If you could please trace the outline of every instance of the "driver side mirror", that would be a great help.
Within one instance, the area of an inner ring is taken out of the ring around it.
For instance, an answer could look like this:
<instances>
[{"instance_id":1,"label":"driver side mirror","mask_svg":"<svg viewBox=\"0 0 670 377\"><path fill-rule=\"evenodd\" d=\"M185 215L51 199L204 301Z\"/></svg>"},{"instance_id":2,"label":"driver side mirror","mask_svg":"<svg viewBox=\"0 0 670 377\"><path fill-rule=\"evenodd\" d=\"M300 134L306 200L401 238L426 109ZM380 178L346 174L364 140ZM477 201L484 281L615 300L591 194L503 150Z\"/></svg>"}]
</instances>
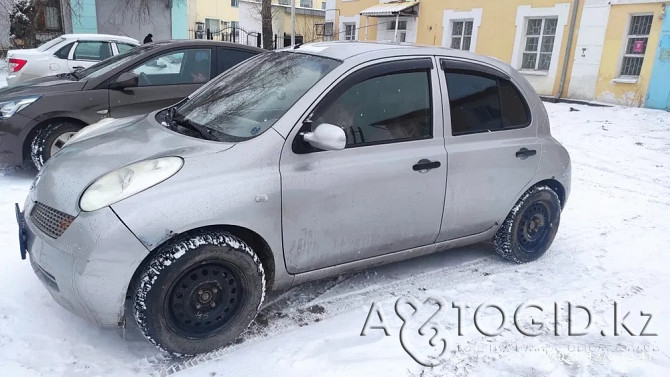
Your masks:
<instances>
[{"instance_id":1,"label":"driver side mirror","mask_svg":"<svg viewBox=\"0 0 670 377\"><path fill-rule=\"evenodd\" d=\"M340 127L332 124L322 123L312 132L307 132L303 134L303 139L313 147L325 150L341 150L345 148L346 144L346 135L344 130Z\"/></svg>"},{"instance_id":2,"label":"driver side mirror","mask_svg":"<svg viewBox=\"0 0 670 377\"><path fill-rule=\"evenodd\" d=\"M139 86L139 77L137 74L130 72L125 72L120 75L112 85L112 89L122 89Z\"/></svg>"}]
</instances>

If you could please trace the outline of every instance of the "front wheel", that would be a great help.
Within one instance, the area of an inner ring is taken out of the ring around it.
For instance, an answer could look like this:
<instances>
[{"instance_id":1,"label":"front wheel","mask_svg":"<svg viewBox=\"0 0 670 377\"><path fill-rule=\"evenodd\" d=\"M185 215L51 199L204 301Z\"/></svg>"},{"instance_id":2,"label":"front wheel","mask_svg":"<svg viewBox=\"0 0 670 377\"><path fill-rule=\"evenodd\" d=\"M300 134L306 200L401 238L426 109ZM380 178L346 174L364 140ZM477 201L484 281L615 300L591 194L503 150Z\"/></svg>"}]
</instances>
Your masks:
<instances>
[{"instance_id":1,"label":"front wheel","mask_svg":"<svg viewBox=\"0 0 670 377\"><path fill-rule=\"evenodd\" d=\"M494 237L493 244L496 251L503 258L519 263L523 263L535 260L542 256L550 246L557 232L560 221L561 208L559 199L556 193L547 186L535 186L529 190L519 199Z\"/></svg>"},{"instance_id":2,"label":"front wheel","mask_svg":"<svg viewBox=\"0 0 670 377\"><path fill-rule=\"evenodd\" d=\"M166 245L157 252L144 267L137 282L134 294L134 316L140 329L149 341L163 350L175 356L193 355L210 351L224 346L232 341L248 327L255 317L263 301L265 293L265 275L261 262L255 253L245 242L229 233L216 231L198 233Z\"/></svg>"},{"instance_id":3,"label":"front wheel","mask_svg":"<svg viewBox=\"0 0 670 377\"><path fill-rule=\"evenodd\" d=\"M59 151L73 135L83 128L81 125L72 123L64 122L49 125L38 132L32 141L30 155L33 162L37 169L41 170L46 161Z\"/></svg>"}]
</instances>

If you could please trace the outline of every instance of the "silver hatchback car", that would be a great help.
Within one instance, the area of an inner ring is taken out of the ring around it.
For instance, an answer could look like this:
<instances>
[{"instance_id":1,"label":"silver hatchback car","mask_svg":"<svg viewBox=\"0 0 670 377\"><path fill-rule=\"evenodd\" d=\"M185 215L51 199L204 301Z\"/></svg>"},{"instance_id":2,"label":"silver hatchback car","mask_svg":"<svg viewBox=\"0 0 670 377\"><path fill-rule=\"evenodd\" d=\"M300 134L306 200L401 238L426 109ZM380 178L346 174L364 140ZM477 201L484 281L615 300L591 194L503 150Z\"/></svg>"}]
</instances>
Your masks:
<instances>
[{"instance_id":1,"label":"silver hatchback car","mask_svg":"<svg viewBox=\"0 0 670 377\"><path fill-rule=\"evenodd\" d=\"M330 42L298 46L294 49L261 54L229 70L174 107L139 117L103 121L80 132L47 164L34 181L22 212L17 208L22 256L28 254L35 272L58 303L102 326L123 326L126 302L145 337L172 355L198 354L220 347L235 339L253 320L268 290L282 289L311 280L487 240L504 259L526 263L543 255L553 241L570 188L570 160L567 151L551 136L546 109L530 85L515 70L500 61L457 50L387 44Z\"/></svg>"}]
</instances>

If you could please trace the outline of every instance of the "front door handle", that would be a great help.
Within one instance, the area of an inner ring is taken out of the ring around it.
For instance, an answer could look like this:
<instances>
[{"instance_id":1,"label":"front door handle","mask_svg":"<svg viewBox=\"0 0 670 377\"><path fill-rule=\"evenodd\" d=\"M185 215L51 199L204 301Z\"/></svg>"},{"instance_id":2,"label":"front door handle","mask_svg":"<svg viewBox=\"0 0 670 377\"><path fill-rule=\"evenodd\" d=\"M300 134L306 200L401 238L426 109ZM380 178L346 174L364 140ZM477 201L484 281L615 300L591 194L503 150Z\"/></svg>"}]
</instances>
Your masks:
<instances>
[{"instance_id":1,"label":"front door handle","mask_svg":"<svg viewBox=\"0 0 670 377\"><path fill-rule=\"evenodd\" d=\"M521 148L520 150L516 152L516 157L521 159L524 160L529 157L532 156L536 155L536 150L530 150L526 148Z\"/></svg>"},{"instance_id":2,"label":"front door handle","mask_svg":"<svg viewBox=\"0 0 670 377\"><path fill-rule=\"evenodd\" d=\"M421 173L425 173L432 169L440 168L441 164L439 161L431 161L427 159L422 159L419 161L414 165L413 166L413 170Z\"/></svg>"}]
</instances>

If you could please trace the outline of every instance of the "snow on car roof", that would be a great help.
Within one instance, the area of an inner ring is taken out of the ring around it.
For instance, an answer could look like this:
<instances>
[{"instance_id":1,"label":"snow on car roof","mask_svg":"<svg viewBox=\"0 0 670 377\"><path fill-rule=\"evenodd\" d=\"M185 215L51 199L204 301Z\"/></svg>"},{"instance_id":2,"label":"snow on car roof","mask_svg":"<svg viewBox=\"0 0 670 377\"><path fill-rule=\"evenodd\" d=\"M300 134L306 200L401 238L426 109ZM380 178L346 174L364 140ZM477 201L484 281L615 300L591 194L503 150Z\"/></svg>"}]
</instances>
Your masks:
<instances>
[{"instance_id":1,"label":"snow on car roof","mask_svg":"<svg viewBox=\"0 0 670 377\"><path fill-rule=\"evenodd\" d=\"M106 41L119 41L126 42L139 45L140 43L135 39L129 37L116 35L102 34L65 34L60 37L70 40L92 40L99 41L97 40Z\"/></svg>"}]
</instances>

